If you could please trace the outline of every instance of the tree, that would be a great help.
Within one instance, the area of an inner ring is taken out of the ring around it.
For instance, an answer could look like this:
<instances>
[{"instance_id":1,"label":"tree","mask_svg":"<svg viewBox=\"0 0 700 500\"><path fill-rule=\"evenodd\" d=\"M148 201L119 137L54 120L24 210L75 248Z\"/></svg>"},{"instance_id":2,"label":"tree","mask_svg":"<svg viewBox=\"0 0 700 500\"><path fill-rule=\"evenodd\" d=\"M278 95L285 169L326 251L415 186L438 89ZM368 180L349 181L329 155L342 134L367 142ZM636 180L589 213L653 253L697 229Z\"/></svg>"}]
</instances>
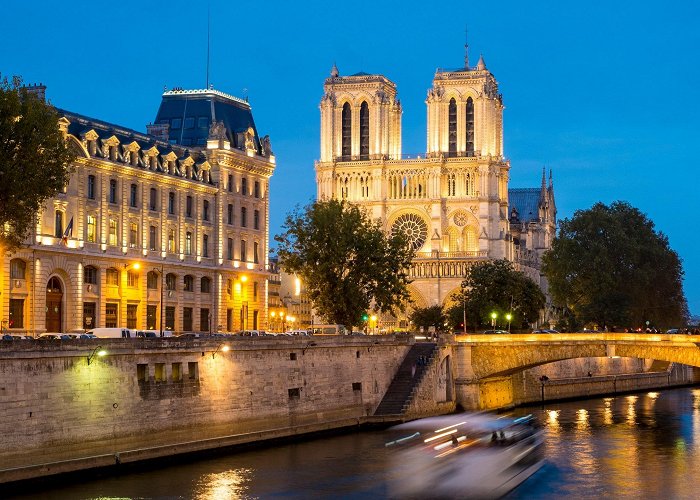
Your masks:
<instances>
[{"instance_id":1,"label":"tree","mask_svg":"<svg viewBox=\"0 0 700 500\"><path fill-rule=\"evenodd\" d=\"M19 247L29 235L34 226L37 214L44 202L62 190L69 180L71 163L74 157L58 127L58 115L54 108L22 87L20 78L14 78L11 83L5 78L0 81L0 247L10 251Z\"/></svg>"},{"instance_id":2,"label":"tree","mask_svg":"<svg viewBox=\"0 0 700 500\"><path fill-rule=\"evenodd\" d=\"M511 262L504 260L485 261L472 266L462 284L462 290L453 295L454 305L448 309L448 322L456 329L463 323L464 312L466 308L467 324L474 329L492 324L491 314L495 312L497 316L496 324L505 328L509 323L518 328L538 320L539 312L545 305L545 297L537 284L521 272L515 270ZM507 318L507 313L511 315L510 322Z\"/></svg>"},{"instance_id":3,"label":"tree","mask_svg":"<svg viewBox=\"0 0 700 500\"><path fill-rule=\"evenodd\" d=\"M431 327L433 327L438 331L442 331L445 326L446 317L441 306L436 305L431 307L421 308L415 308L411 314L410 319L414 326L420 328L427 330Z\"/></svg>"},{"instance_id":4,"label":"tree","mask_svg":"<svg viewBox=\"0 0 700 500\"><path fill-rule=\"evenodd\" d=\"M543 271L549 281L549 289L555 302L565 307L577 323L594 323L603 328L613 326L641 326L647 321L656 326L680 325L687 319L687 305L682 286L683 271L680 258L670 247L666 236L655 230L654 223L638 210L625 202L617 201L608 206L598 202L591 209L575 211L573 218L560 221L559 233L553 242L552 247L543 257Z\"/></svg>"},{"instance_id":5,"label":"tree","mask_svg":"<svg viewBox=\"0 0 700 500\"><path fill-rule=\"evenodd\" d=\"M403 234L386 236L378 222L371 221L367 214L359 208L344 201L331 200L314 202L303 209L298 208L286 217L284 226L285 232L274 237L279 244L278 253L280 266L287 272L298 274L304 282L310 298L317 311L328 320L346 326L349 330L353 326L362 324L362 318L370 308L386 313L396 309L403 310L403 305L409 298L407 287L409 281L407 273L414 253Z\"/></svg>"}]
</instances>

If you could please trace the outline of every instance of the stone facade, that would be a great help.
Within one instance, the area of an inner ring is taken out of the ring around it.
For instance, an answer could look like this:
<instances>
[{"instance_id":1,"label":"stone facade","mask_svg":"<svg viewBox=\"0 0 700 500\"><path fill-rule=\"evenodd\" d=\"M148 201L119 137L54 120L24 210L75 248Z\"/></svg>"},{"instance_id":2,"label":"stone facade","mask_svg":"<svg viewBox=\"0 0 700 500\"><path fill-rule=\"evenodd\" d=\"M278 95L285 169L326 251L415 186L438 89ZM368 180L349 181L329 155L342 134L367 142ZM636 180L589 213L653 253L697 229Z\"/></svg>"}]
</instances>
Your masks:
<instances>
[{"instance_id":1,"label":"stone facade","mask_svg":"<svg viewBox=\"0 0 700 500\"><path fill-rule=\"evenodd\" d=\"M149 135L62 110L59 125L70 147L78 154L67 189L45 204L27 246L0 261L0 317L3 329L19 332L69 331L111 326L153 330L194 331L229 331L267 327L269 180L276 164L267 138L258 139L248 102L214 90L194 91L165 91L156 124L149 126ZM169 119L164 112L183 101L206 104L200 114ZM245 129L237 128L230 116L240 116Z\"/></svg>"},{"instance_id":2,"label":"stone facade","mask_svg":"<svg viewBox=\"0 0 700 500\"><path fill-rule=\"evenodd\" d=\"M372 218L380 220L387 232L405 231L417 252L410 275L413 281L410 288L414 304L421 307L445 304L459 287L470 265L485 259L509 259L540 284L539 257L550 244L557 223L552 188L535 193L535 213L525 213L513 220L517 227L511 228L511 220L519 211L512 212L509 201L510 164L503 152L503 100L494 77L481 58L475 67L468 66L455 70L437 70L427 97L427 152L419 154L401 154L401 106L394 83L382 75L358 74L341 77L335 65L324 85L324 94L321 100L321 156L315 166L318 199L342 199L365 207ZM406 318L383 317L381 327L402 328L407 327Z\"/></svg>"}]
</instances>

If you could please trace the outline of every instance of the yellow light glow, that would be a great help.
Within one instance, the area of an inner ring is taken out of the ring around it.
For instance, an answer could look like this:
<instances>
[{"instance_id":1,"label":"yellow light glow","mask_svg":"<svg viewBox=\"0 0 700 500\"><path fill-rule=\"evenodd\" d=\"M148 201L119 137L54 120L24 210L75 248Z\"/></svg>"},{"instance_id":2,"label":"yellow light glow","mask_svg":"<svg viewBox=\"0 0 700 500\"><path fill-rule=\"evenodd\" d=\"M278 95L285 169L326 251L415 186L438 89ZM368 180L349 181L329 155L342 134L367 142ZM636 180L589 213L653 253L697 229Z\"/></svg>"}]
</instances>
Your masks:
<instances>
[{"instance_id":1,"label":"yellow light glow","mask_svg":"<svg viewBox=\"0 0 700 500\"><path fill-rule=\"evenodd\" d=\"M299 278L297 276L295 279L295 295L298 296L300 295L301 287L301 282Z\"/></svg>"},{"instance_id":2,"label":"yellow light glow","mask_svg":"<svg viewBox=\"0 0 700 500\"><path fill-rule=\"evenodd\" d=\"M270 313L271 317L274 317L272 318L276 317L276 313L275 311L271 311Z\"/></svg>"},{"instance_id":3,"label":"yellow light glow","mask_svg":"<svg viewBox=\"0 0 700 500\"><path fill-rule=\"evenodd\" d=\"M223 345L225 346L222 346L221 351L224 352L228 352L230 349L231 348L227 345Z\"/></svg>"},{"instance_id":4,"label":"yellow light glow","mask_svg":"<svg viewBox=\"0 0 700 500\"><path fill-rule=\"evenodd\" d=\"M244 283L248 281L248 277L245 275L241 275L240 280L240 281Z\"/></svg>"},{"instance_id":5,"label":"yellow light glow","mask_svg":"<svg viewBox=\"0 0 700 500\"><path fill-rule=\"evenodd\" d=\"M133 269L138 270L142 267L141 266L140 263L137 262L132 265Z\"/></svg>"}]
</instances>

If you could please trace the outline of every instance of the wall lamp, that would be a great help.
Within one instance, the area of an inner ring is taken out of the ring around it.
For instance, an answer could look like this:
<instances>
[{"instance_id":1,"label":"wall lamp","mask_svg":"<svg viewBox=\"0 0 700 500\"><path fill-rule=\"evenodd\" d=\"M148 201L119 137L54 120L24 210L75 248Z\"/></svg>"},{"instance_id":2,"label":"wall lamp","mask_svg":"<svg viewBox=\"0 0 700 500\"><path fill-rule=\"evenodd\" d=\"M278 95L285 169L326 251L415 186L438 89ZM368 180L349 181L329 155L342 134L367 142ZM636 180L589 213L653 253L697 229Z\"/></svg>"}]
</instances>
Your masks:
<instances>
[{"instance_id":1,"label":"wall lamp","mask_svg":"<svg viewBox=\"0 0 700 500\"><path fill-rule=\"evenodd\" d=\"M310 347L314 347L317 345L316 342L309 342L302 350L302 354L305 355L306 350Z\"/></svg>"},{"instance_id":2,"label":"wall lamp","mask_svg":"<svg viewBox=\"0 0 700 500\"><path fill-rule=\"evenodd\" d=\"M227 352L231 349L230 348L227 344L222 344L219 344L214 352L212 352L212 359L214 359L217 352Z\"/></svg>"},{"instance_id":3,"label":"wall lamp","mask_svg":"<svg viewBox=\"0 0 700 500\"><path fill-rule=\"evenodd\" d=\"M107 353L101 346L97 346L87 358L87 364L90 365L92 360L95 356L102 357L106 355Z\"/></svg>"}]
</instances>

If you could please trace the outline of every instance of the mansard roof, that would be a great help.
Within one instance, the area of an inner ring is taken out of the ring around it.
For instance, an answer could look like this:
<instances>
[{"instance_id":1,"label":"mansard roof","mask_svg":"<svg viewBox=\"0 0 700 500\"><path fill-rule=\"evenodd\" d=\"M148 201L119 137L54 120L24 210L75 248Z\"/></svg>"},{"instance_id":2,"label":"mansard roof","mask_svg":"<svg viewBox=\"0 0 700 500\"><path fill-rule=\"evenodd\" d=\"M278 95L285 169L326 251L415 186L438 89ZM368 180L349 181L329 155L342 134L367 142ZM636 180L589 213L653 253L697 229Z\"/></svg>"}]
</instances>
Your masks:
<instances>
[{"instance_id":1,"label":"mansard roof","mask_svg":"<svg viewBox=\"0 0 700 500\"><path fill-rule=\"evenodd\" d=\"M539 205L541 190L540 188L508 188L508 198L510 210L514 208L517 210L519 222L537 222L539 219Z\"/></svg>"},{"instance_id":2,"label":"mansard roof","mask_svg":"<svg viewBox=\"0 0 700 500\"><path fill-rule=\"evenodd\" d=\"M258 154L262 154L262 147L254 121L250 105L247 101L213 89L188 90L180 89L174 89L163 93L161 103L154 124L169 124L168 143L186 146L195 146L206 147L211 125L216 122L223 122L226 138L233 147L241 149L245 147L244 133L252 127L254 134L254 145Z\"/></svg>"},{"instance_id":3,"label":"mansard roof","mask_svg":"<svg viewBox=\"0 0 700 500\"><path fill-rule=\"evenodd\" d=\"M57 108L56 112L69 121L67 132L85 144L86 140L95 142L94 149L87 148L87 152L91 157L108 160L127 165L134 168L150 169L170 175L197 181L204 181L202 165L206 163L206 156L201 150L184 148L158 139L150 135L76 113ZM109 156L103 148L105 144L118 147L116 158ZM150 156L156 156L155 164L146 160ZM174 162L174 168L169 168L167 161ZM213 184L212 179L207 179L208 184Z\"/></svg>"}]
</instances>

